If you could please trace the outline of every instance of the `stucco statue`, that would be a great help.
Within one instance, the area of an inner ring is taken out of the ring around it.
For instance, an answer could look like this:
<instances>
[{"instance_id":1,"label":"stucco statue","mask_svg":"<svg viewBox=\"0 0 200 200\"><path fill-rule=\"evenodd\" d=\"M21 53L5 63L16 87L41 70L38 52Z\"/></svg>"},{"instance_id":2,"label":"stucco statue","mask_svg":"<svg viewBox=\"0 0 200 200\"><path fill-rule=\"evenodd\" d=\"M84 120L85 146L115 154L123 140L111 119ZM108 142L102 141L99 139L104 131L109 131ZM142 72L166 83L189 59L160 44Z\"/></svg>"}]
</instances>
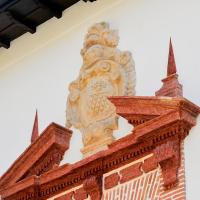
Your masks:
<instances>
[{"instance_id":1,"label":"stucco statue","mask_svg":"<svg viewBox=\"0 0 200 200\"><path fill-rule=\"evenodd\" d=\"M120 50L116 48L119 40L118 32L109 28L109 24L102 22L103 23L98 23L89 28L88 32L85 38L84 46L81 52L83 63L78 78L69 84L69 95L67 100L66 123L66 127L71 128L69 127L73 126L81 131L83 140L84 147L82 150L83 155L89 155L102 149L105 149L114 139L113 132L118 126L118 122L115 107L107 98L108 96L135 95L135 69L133 60L130 52Z\"/></svg>"}]
</instances>

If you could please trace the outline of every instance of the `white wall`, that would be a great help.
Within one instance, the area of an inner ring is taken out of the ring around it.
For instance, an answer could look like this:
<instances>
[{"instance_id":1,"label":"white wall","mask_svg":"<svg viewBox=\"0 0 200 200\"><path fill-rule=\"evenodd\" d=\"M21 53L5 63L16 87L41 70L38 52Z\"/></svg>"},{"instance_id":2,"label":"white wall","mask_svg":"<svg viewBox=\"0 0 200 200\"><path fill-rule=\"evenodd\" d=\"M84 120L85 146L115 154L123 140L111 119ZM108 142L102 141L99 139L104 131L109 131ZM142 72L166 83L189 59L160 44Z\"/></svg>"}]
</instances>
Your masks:
<instances>
[{"instance_id":1,"label":"white wall","mask_svg":"<svg viewBox=\"0 0 200 200\"><path fill-rule=\"evenodd\" d=\"M137 80L137 95L153 95L156 90L160 88L161 84L160 80L165 77L168 49L169 38L171 35L173 41L176 60L181 82L184 86L184 95L195 103L200 104L200 93L197 88L200 86L199 73L200 75L199 59L200 41L199 37L200 33L199 22L200 15L199 10L200 4L199 0L111 0L99 0L94 3L89 3L80 2L65 11L62 18L58 20L54 18L39 27L36 33L32 35L28 33L19 38L13 42L10 49L0 49L0 134L1 138L0 143L0 174L2 174L8 167L29 144L33 121L36 107L39 113L40 132L51 122L54 121L60 124L64 125L65 119L65 106L67 95L67 86L77 75L81 65L81 57L79 53L82 46L84 36L88 27L94 23L102 21L108 21L113 28L119 29L120 41L119 48L122 50L130 50L133 54L136 64ZM192 170L195 164L195 169L200 168L200 158L198 159L200 149L200 145L193 145L197 140L199 136L198 131L193 131L185 145L186 152L186 165ZM81 147L81 136L76 130L73 135L71 149L65 157L65 162L73 162L81 158L79 151ZM198 186L195 184L200 177L188 173L187 179L190 184L187 192L189 200L196 200L195 192L198 195ZM121 133L126 133L126 129L121 122Z\"/></svg>"},{"instance_id":2,"label":"white wall","mask_svg":"<svg viewBox=\"0 0 200 200\"><path fill-rule=\"evenodd\" d=\"M200 151L200 115L197 120L197 125L191 129L189 136L186 139L184 144L185 152L185 163L186 181L186 190L187 200L199 200L199 188L200 168L200 155L199 157Z\"/></svg>"}]
</instances>

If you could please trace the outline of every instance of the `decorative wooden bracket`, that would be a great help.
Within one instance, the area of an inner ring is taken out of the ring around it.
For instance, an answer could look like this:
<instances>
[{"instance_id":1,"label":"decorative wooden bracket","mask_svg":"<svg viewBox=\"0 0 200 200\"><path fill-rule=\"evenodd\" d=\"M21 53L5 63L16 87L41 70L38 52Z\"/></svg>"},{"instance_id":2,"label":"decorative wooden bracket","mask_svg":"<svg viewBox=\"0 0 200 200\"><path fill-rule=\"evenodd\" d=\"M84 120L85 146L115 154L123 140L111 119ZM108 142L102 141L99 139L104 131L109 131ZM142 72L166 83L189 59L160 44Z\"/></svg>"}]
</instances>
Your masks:
<instances>
[{"instance_id":1,"label":"decorative wooden bracket","mask_svg":"<svg viewBox=\"0 0 200 200\"><path fill-rule=\"evenodd\" d=\"M160 165L162 172L164 183L164 185L165 189L169 189L174 186L178 183L178 170L180 166L181 161L180 146L180 142L178 139L174 141L170 141L157 147L156 148L154 151L155 158L156 160Z\"/></svg>"},{"instance_id":2,"label":"decorative wooden bracket","mask_svg":"<svg viewBox=\"0 0 200 200\"><path fill-rule=\"evenodd\" d=\"M102 194L102 177L100 176L92 176L90 177L83 182L83 187L86 192L90 195L91 199L92 200L101 200Z\"/></svg>"}]
</instances>

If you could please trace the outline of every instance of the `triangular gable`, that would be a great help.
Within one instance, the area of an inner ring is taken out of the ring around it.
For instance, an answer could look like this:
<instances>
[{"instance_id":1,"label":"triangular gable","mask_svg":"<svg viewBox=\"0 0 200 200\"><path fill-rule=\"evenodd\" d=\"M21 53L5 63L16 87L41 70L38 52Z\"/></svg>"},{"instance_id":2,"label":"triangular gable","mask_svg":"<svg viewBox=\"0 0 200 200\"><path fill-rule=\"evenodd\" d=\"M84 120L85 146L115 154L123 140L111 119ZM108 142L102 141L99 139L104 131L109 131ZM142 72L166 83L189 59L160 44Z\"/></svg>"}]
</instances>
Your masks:
<instances>
[{"instance_id":1,"label":"triangular gable","mask_svg":"<svg viewBox=\"0 0 200 200\"><path fill-rule=\"evenodd\" d=\"M38 176L50 170L60 163L66 150L69 148L69 143L72 133L73 132L61 126L54 123L51 123L43 132L21 155L11 166L7 171L0 179L0 188L2 189L11 185L27 177L34 175Z\"/></svg>"}]
</instances>

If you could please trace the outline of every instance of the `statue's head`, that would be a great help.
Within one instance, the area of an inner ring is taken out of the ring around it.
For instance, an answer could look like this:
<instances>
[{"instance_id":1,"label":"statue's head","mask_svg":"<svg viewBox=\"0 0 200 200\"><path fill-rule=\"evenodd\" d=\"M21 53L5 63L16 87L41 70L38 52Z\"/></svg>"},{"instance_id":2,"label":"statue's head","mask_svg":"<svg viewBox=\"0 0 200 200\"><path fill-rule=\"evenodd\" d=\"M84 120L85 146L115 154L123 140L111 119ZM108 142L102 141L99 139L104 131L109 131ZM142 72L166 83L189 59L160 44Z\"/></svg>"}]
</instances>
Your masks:
<instances>
[{"instance_id":1,"label":"statue's head","mask_svg":"<svg viewBox=\"0 0 200 200\"><path fill-rule=\"evenodd\" d=\"M83 56L87 50L89 48L94 45L101 45L115 48L118 44L119 39L118 32L117 30L110 29L109 24L105 22L100 22L102 23L97 23L92 26L88 29L88 33L86 35L83 49L81 51L81 55Z\"/></svg>"}]
</instances>

